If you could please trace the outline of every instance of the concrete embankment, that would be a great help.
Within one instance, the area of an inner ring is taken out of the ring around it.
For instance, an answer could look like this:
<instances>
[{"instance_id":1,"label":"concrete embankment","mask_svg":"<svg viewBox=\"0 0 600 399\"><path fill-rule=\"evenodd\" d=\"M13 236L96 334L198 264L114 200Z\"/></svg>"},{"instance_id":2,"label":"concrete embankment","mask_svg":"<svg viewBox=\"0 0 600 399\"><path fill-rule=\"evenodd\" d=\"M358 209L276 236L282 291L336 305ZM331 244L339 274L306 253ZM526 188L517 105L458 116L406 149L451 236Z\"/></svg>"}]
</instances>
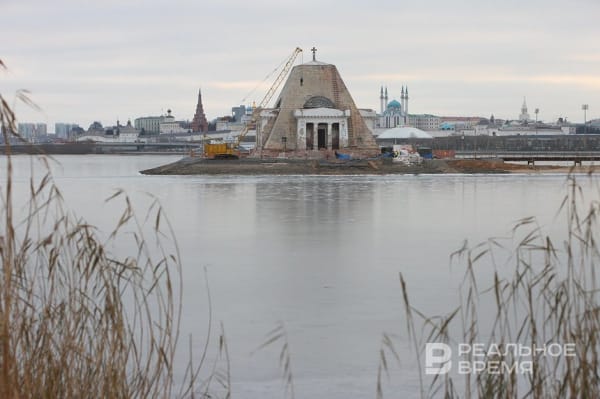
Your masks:
<instances>
[{"instance_id":1,"label":"concrete embankment","mask_svg":"<svg viewBox=\"0 0 600 399\"><path fill-rule=\"evenodd\" d=\"M523 166L507 164L500 161L489 161L479 160L475 161L461 160L427 160L418 165L406 165L399 163L395 163L390 159L335 161L292 159L268 159L211 160L200 158L185 158L176 162L140 172L149 175L351 175L396 174L425 174L448 173L509 173L518 169L523 169Z\"/></svg>"}]
</instances>

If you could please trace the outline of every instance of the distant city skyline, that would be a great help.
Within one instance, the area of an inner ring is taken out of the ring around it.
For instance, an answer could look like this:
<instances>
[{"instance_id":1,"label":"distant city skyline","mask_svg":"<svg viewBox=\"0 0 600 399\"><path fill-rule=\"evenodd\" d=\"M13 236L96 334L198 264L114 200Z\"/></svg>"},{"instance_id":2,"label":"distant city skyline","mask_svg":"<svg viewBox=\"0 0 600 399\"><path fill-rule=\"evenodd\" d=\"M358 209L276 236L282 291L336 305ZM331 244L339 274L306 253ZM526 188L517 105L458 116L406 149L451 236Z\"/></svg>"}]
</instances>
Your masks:
<instances>
[{"instance_id":1,"label":"distant city skyline","mask_svg":"<svg viewBox=\"0 0 600 399\"><path fill-rule=\"evenodd\" d=\"M517 119L525 96L530 113L539 108L538 118L551 123L562 116L572 122L583 122L582 104L588 104L586 120L600 118L600 28L595 20L600 13L600 4L592 0L560 1L508 1L500 2L465 0L448 3L440 0L417 4L384 1L374 4L352 0L343 3L306 0L302 4L271 0L213 2L112 0L95 3L65 0L51 2L4 0L0 6L0 25L3 29L2 59L9 69L0 74L0 91L9 98L17 89L28 89L43 112L34 111L19 103L16 110L20 121L53 124L58 122L75 123L86 128L96 119L107 125L172 111L178 120L193 120L199 87L202 91L205 112L208 119L231 114L231 107L259 102L273 80L262 81L299 45L305 52L296 62L311 60L310 47L317 46L317 59L336 65L358 107L379 110L379 88L387 86L390 100L400 98L402 85L409 85L411 113L426 113L444 116L475 116Z\"/></svg>"}]
</instances>

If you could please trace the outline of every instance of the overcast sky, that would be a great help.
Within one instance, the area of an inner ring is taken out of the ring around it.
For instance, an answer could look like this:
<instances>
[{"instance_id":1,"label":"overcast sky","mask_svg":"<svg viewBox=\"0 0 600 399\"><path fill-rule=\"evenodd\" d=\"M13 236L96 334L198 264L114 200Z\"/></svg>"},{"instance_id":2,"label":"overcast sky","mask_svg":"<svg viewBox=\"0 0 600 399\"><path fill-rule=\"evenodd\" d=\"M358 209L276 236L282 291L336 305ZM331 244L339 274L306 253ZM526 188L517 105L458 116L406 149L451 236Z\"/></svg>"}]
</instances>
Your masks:
<instances>
[{"instance_id":1,"label":"overcast sky","mask_svg":"<svg viewBox=\"0 0 600 399\"><path fill-rule=\"evenodd\" d=\"M379 88L387 85L390 99L399 98L402 85L409 86L409 112L459 116L479 116L516 119L525 96L531 117L539 107L539 120L553 121L561 116L575 122L583 120L582 104L589 104L588 119L600 117L600 4L599 0L532 0L378 1L194 0L148 1L134 0L0 0L0 57L9 69L0 75L0 92L10 98L16 89L28 89L43 111L39 113L19 104L16 111L22 122L47 122L52 132L54 122L75 122L86 128L96 119L107 125L141 116L158 115L171 108L177 119L192 119L200 87L208 120L231 113L231 106L259 101L270 86L271 80L249 93L298 46L305 50L296 62L311 60L310 47L317 46L317 59L337 66L358 107L379 109Z\"/></svg>"}]
</instances>

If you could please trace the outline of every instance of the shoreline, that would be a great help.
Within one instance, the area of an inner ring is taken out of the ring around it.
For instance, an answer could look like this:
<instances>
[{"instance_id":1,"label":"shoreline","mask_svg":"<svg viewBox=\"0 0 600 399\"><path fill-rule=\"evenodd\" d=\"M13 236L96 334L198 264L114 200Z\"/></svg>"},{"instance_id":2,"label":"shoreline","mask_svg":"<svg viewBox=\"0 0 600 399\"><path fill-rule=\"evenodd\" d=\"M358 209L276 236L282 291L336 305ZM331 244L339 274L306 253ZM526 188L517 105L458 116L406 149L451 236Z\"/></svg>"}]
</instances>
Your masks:
<instances>
[{"instance_id":1,"label":"shoreline","mask_svg":"<svg viewBox=\"0 0 600 399\"><path fill-rule=\"evenodd\" d=\"M370 159L343 161L310 160L302 159L257 159L219 160L187 157L172 163L141 171L145 175L330 175L334 176L345 175L368 175L421 174L547 174L592 173L600 171L600 166L584 166L574 167L547 165L533 166L506 163L501 160L473 160L463 159L425 160L419 165L406 165L392 162L391 159Z\"/></svg>"}]
</instances>

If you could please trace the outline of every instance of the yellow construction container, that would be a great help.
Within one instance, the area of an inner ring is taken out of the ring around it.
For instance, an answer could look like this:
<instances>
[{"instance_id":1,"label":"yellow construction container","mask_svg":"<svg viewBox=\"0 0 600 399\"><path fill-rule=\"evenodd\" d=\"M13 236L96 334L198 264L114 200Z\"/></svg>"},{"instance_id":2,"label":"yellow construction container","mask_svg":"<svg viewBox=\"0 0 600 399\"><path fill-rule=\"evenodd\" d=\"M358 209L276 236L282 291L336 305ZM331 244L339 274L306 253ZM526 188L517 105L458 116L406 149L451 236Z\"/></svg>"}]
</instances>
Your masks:
<instances>
[{"instance_id":1,"label":"yellow construction container","mask_svg":"<svg viewBox=\"0 0 600 399\"><path fill-rule=\"evenodd\" d=\"M206 157L211 158L232 158L240 156L238 152L235 148L233 143L218 143L212 144L207 142L204 146L204 153Z\"/></svg>"}]
</instances>

